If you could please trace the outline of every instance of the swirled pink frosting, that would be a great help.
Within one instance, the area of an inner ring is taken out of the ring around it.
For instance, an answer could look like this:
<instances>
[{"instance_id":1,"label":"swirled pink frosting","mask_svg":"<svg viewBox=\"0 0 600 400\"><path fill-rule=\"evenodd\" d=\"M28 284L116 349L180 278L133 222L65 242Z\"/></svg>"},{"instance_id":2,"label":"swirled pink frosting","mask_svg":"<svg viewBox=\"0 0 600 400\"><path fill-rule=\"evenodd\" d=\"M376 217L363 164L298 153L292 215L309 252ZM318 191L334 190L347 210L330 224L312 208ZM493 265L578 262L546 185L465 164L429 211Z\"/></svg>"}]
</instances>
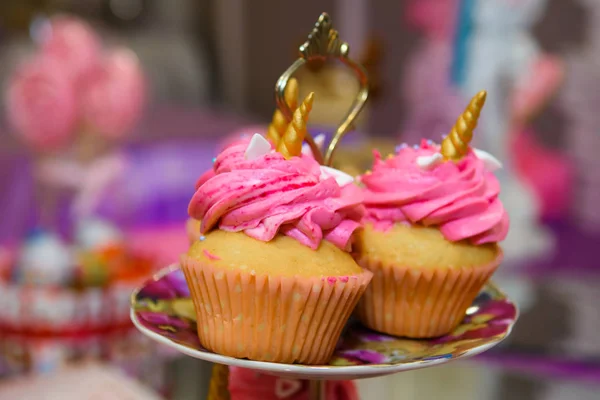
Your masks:
<instances>
[{"instance_id":1,"label":"swirled pink frosting","mask_svg":"<svg viewBox=\"0 0 600 400\"><path fill-rule=\"evenodd\" d=\"M238 166L245 161L244 156L250 140L250 135L244 135L229 142L218 156L213 159L213 167L200 176L195 186L196 190L197 190L208 180L213 177L218 173L229 172L233 170L237 164Z\"/></svg>"},{"instance_id":2,"label":"swirled pink frosting","mask_svg":"<svg viewBox=\"0 0 600 400\"><path fill-rule=\"evenodd\" d=\"M278 233L287 235L316 250L323 238L344 250L349 250L353 233L359 226L364 213L362 190L352 183L341 188L333 177L326 177L321 174L320 166L312 157L302 156L286 160L280 153L272 152L252 160L245 160L244 154L249 142L249 137L232 143L216 157L213 170L204 174L196 184L196 191L190 203L188 211L191 217L201 221L201 234L215 228L235 232L241 231L258 240L269 241Z\"/></svg>"},{"instance_id":3,"label":"swirled pink frosting","mask_svg":"<svg viewBox=\"0 0 600 400\"><path fill-rule=\"evenodd\" d=\"M424 140L418 148L405 147L400 148L395 156L382 161L379 153L374 154L376 158L372 171L359 178L365 187L365 221L373 223L377 229L385 230L391 228L393 223L402 221L429 226L438 226L445 238L450 241L458 241L466 239L475 244L499 242L506 237L509 226L509 218L498 197L500 189L499 183L493 174L486 169L483 162L472 151L458 162L442 162L429 169L424 169L417 164L417 157L430 156L439 151L440 146Z\"/></svg>"}]
</instances>

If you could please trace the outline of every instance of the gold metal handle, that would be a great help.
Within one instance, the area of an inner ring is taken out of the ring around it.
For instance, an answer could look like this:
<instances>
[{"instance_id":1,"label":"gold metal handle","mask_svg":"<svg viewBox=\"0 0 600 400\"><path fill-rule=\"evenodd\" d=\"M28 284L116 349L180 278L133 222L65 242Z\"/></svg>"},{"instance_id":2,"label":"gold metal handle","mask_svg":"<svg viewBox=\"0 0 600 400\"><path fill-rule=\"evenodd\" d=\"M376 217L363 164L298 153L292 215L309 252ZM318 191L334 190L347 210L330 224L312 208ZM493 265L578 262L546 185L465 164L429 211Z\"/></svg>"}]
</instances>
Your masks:
<instances>
[{"instance_id":1,"label":"gold metal handle","mask_svg":"<svg viewBox=\"0 0 600 400\"><path fill-rule=\"evenodd\" d=\"M288 120L292 120L292 111L286 103L284 95L288 80L293 76L296 71L309 61L318 60L322 61L331 59L340 61L354 71L360 83L360 88L350 110L336 130L328 146L324 159L313 139L309 134L305 138L318 162L325 165L330 166L337 146L344 135L353 128L353 124L365 105L369 94L369 86L366 70L359 64L349 58L349 45L340 39L337 31L333 27L328 13L322 13L305 43L299 47L300 56L281 76L278 80L275 87L275 94L277 106Z\"/></svg>"}]
</instances>

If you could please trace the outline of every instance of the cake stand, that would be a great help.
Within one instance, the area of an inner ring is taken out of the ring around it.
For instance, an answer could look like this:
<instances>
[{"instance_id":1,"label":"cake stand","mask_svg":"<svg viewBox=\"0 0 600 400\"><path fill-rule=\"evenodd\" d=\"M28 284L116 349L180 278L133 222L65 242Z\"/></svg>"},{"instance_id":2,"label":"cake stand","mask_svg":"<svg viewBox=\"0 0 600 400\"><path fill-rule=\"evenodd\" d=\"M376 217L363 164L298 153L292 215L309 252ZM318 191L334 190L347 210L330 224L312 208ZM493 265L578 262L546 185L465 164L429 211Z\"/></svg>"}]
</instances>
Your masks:
<instances>
[{"instance_id":1,"label":"cake stand","mask_svg":"<svg viewBox=\"0 0 600 400\"><path fill-rule=\"evenodd\" d=\"M189 356L214 363L246 368L288 379L305 379L311 381L311 399L324 399L324 380L350 380L382 376L410 370L430 367L479 354L495 346L509 335L518 317L517 307L499 290L492 283L486 286L468 309L462 322L450 335L430 340L413 340L394 337L373 332L354 321L349 322L328 365L314 366L253 361L229 357L213 353L203 348L198 339L196 317L185 278L178 264L163 269L131 295L131 318L136 327L151 339Z\"/></svg>"}]
</instances>

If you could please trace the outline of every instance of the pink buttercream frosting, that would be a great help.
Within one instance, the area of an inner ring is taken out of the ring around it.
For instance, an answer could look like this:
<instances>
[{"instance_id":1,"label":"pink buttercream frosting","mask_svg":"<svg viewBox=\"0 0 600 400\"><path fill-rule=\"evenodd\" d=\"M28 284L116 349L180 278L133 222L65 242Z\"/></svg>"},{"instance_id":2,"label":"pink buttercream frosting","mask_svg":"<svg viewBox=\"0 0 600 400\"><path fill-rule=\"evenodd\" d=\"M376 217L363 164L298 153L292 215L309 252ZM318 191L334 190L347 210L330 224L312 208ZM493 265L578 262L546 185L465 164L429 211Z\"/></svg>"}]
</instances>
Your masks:
<instances>
[{"instance_id":1,"label":"pink buttercream frosting","mask_svg":"<svg viewBox=\"0 0 600 400\"><path fill-rule=\"evenodd\" d=\"M203 175L196 185L196 191L190 203L188 212L191 217L201 221L201 234L215 228L233 232L243 231L248 235L258 240L269 241L278 233L290 236L315 250L324 238L342 249L349 250L352 234L360 225L360 221L364 213L362 192L356 185L351 184L340 187L334 178L323 176L318 163L310 157L304 156L286 159L279 153L271 152L252 160L246 160L244 154L250 140L248 136L232 143L215 158L214 168Z\"/></svg>"},{"instance_id":2,"label":"pink buttercream frosting","mask_svg":"<svg viewBox=\"0 0 600 400\"><path fill-rule=\"evenodd\" d=\"M197 190L208 180L213 177L218 173L229 172L233 170L235 165L237 165L245 161L244 155L249 143L250 135L243 135L238 138L230 140L229 144L225 146L221 153L216 157L214 159L213 167L200 176L195 186L196 190Z\"/></svg>"},{"instance_id":3,"label":"pink buttercream frosting","mask_svg":"<svg viewBox=\"0 0 600 400\"><path fill-rule=\"evenodd\" d=\"M365 221L373 223L377 229L387 230L396 222L404 222L429 226L437 226L448 241L458 241L466 239L476 245L501 241L506 237L509 226L509 218L499 198L500 186L495 176L485 168L484 162L471 151L458 162L441 162L429 168L423 168L417 164L417 157L430 156L440 151L439 145L424 140L419 147L400 147L396 155L385 160L376 152L373 170L359 178L365 187L365 203L366 208Z\"/></svg>"}]
</instances>

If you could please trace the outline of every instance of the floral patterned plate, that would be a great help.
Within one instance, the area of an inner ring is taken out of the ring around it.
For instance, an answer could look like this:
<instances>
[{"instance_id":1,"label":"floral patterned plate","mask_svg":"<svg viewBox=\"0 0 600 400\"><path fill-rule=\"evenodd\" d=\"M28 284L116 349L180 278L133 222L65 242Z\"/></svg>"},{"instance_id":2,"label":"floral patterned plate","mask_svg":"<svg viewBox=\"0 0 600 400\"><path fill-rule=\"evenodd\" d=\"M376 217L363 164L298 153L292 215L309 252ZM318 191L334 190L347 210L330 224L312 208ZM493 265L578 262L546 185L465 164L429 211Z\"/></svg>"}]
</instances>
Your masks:
<instances>
[{"instance_id":1,"label":"floral patterned plate","mask_svg":"<svg viewBox=\"0 0 600 400\"><path fill-rule=\"evenodd\" d=\"M453 360L469 357L486 351L499 343L508 336L518 317L517 307L501 292L492 285L488 285L479 295L468 310L462 323L449 335L431 340L411 340L384 335L372 331L353 321L349 323L329 364L324 366L311 366L251 361L224 356L210 352L202 347L197 336L196 318L186 281L178 265L172 265L162 270L142 287L132 294L131 318L136 327L143 333L155 340L187 355L211 362L253 369L266 373L292 378L315 379L355 379L379 376L437 365Z\"/></svg>"}]
</instances>

